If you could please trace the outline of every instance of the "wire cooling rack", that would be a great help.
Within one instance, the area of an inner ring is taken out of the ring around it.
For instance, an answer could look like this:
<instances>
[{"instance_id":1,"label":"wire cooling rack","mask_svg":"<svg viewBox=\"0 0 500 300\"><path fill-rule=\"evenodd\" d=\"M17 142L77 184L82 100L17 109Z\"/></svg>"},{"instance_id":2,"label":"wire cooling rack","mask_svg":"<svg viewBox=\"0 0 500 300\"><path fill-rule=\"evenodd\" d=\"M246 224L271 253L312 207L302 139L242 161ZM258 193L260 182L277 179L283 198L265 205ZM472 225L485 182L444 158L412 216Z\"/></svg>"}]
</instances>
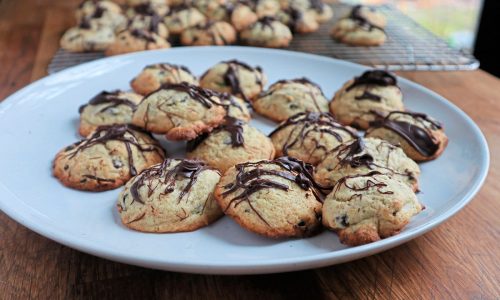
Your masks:
<instances>
[{"instance_id":1,"label":"wire cooling rack","mask_svg":"<svg viewBox=\"0 0 500 300\"><path fill-rule=\"evenodd\" d=\"M445 42L390 5L380 5L377 9L386 16L388 21L385 30L389 39L381 46L375 47L354 47L339 43L330 38L329 30L337 20L348 12L349 6L344 4L332 4L336 16L327 23L321 25L320 29L316 32L304 35L296 35L287 50L305 52L342 59L378 68L390 70L473 70L479 68L479 62L471 55L451 47ZM104 57L103 52L72 53L59 49L48 66L48 73L50 74L72 66Z\"/></svg>"}]
</instances>

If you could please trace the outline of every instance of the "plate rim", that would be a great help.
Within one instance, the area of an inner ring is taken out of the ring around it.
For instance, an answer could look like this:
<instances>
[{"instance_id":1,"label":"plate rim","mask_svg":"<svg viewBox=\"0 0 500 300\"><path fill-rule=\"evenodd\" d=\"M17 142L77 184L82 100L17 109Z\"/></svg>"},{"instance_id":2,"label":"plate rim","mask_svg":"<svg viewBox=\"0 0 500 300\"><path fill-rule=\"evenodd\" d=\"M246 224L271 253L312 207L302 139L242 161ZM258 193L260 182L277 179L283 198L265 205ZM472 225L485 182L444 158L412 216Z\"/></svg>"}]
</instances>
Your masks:
<instances>
[{"instance_id":1,"label":"plate rim","mask_svg":"<svg viewBox=\"0 0 500 300\"><path fill-rule=\"evenodd\" d=\"M464 120L471 129L475 137L480 141L479 146L481 150L482 162L479 168L479 175L461 200L439 215L413 229L402 234L387 238L370 244L338 250L326 253L303 256L297 256L292 258L268 259L258 262L252 261L248 263L244 261L232 262L225 261L221 266L221 261L191 260L184 262L144 258L140 256L117 253L117 249L106 246L95 245L91 246L86 245L90 239L64 231L50 223L44 224L42 219L36 217L36 212L10 191L4 184L0 181L0 209L11 218L20 224L37 233L52 240L77 250L110 260L156 269L203 274L259 274L294 271L322 267L345 262L368 256L395 247L426 233L450 218L467 205L479 191L486 179L489 172L490 162L490 153L487 141L479 126L463 111L452 102L433 91L421 85L403 77L397 76L398 80L415 89L422 90L436 98ZM20 99L16 99L35 85L41 85L46 81L58 76L63 76L68 73L88 68L99 63L155 53L162 53L166 54L174 52L233 51L252 52L271 52L283 55L322 61L327 61L367 70L372 68L343 60L312 54L279 49L272 49L237 46L205 46L201 47L185 47L138 52L103 58L68 68L37 80L8 96L0 104L0 115L8 111L9 105ZM23 207L28 209L22 212ZM15 199L21 200L16 203Z\"/></svg>"}]
</instances>

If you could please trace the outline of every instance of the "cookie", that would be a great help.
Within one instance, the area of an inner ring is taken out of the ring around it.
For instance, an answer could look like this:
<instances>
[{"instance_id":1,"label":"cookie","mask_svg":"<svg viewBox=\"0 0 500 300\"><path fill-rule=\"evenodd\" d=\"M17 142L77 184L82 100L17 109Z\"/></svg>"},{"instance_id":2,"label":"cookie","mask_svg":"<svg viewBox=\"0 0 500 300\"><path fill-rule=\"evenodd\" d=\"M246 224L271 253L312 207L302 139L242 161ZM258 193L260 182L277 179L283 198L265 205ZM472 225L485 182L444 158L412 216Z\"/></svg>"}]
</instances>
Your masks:
<instances>
[{"instance_id":1,"label":"cookie","mask_svg":"<svg viewBox=\"0 0 500 300\"><path fill-rule=\"evenodd\" d=\"M341 243L351 246L355 246L370 243L399 233L409 222L411 218L419 213L423 208L410 188L404 184L378 172L374 171L369 173L343 177L335 185L332 191L326 198L323 205L322 216L323 225L337 233Z\"/></svg>"},{"instance_id":2,"label":"cookie","mask_svg":"<svg viewBox=\"0 0 500 300\"><path fill-rule=\"evenodd\" d=\"M376 26L381 28L385 28L387 21L386 17L381 13L377 11L374 7L370 7L361 5L357 5L352 8L352 9L347 17L352 16L360 16L366 20L370 23Z\"/></svg>"},{"instance_id":3,"label":"cookie","mask_svg":"<svg viewBox=\"0 0 500 300\"><path fill-rule=\"evenodd\" d=\"M161 17L157 15L152 15L136 14L135 16L131 17L128 24L128 28L131 30L143 30L157 34L160 37L165 39L169 37L169 33L167 27L163 22Z\"/></svg>"},{"instance_id":4,"label":"cookie","mask_svg":"<svg viewBox=\"0 0 500 300\"><path fill-rule=\"evenodd\" d=\"M226 22L222 21L218 21L214 22L210 21L204 24L199 24L194 26L187 29L182 32L180 40L182 45L191 46L216 45L216 46L232 44L236 42L236 32L232 25Z\"/></svg>"},{"instance_id":5,"label":"cookie","mask_svg":"<svg viewBox=\"0 0 500 300\"><path fill-rule=\"evenodd\" d=\"M230 94L226 93L219 93L219 97L223 106L226 110L226 114L227 116L247 122L249 122L251 118L251 114L248 108L248 104L242 99Z\"/></svg>"},{"instance_id":6,"label":"cookie","mask_svg":"<svg viewBox=\"0 0 500 300\"><path fill-rule=\"evenodd\" d=\"M255 11L258 17L260 18L268 16L273 17L277 15L277 14L281 9L280 1L278 0L257 0L256 3L255 7Z\"/></svg>"},{"instance_id":7,"label":"cookie","mask_svg":"<svg viewBox=\"0 0 500 300\"><path fill-rule=\"evenodd\" d=\"M374 171L378 171L404 183L414 191L418 191L418 178L420 174L420 168L414 161L407 157L401 148L379 139L373 138L363 138L359 138L342 144L326 155L324 159L317 166L315 170L314 176L317 182L326 186L333 186L342 177L360 174L365 174Z\"/></svg>"},{"instance_id":8,"label":"cookie","mask_svg":"<svg viewBox=\"0 0 500 300\"><path fill-rule=\"evenodd\" d=\"M118 91L109 92L103 91L94 97L86 104L79 108L80 117L79 134L85 137L87 136L98 127L103 125L124 124L131 124L133 112L142 99L142 96L134 93Z\"/></svg>"},{"instance_id":9,"label":"cookie","mask_svg":"<svg viewBox=\"0 0 500 300\"><path fill-rule=\"evenodd\" d=\"M186 160L166 159L166 160L145 170L130 180L118 197L117 207L123 224L132 229L144 232L154 232L159 233L192 231L208 225L220 218L223 213L214 198L213 193L215 187L220 178L220 173L206 166L203 162Z\"/></svg>"},{"instance_id":10,"label":"cookie","mask_svg":"<svg viewBox=\"0 0 500 300\"><path fill-rule=\"evenodd\" d=\"M134 91L142 95L146 95L160 88L162 84L169 84L185 82L195 85L198 85L198 80L187 67L181 65L177 65L166 63L159 63L146 66L130 83L131 86Z\"/></svg>"},{"instance_id":11,"label":"cookie","mask_svg":"<svg viewBox=\"0 0 500 300\"><path fill-rule=\"evenodd\" d=\"M206 18L200 11L193 7L180 6L175 8L174 8L168 13L164 19L164 21L170 33L175 34L180 34L186 29L190 27L206 23Z\"/></svg>"},{"instance_id":12,"label":"cookie","mask_svg":"<svg viewBox=\"0 0 500 300\"><path fill-rule=\"evenodd\" d=\"M108 47L105 52L105 55L109 56L122 54L140 51L170 48L170 44L166 40L155 33L146 30L136 29L128 29L119 33L116 38L115 42Z\"/></svg>"},{"instance_id":13,"label":"cookie","mask_svg":"<svg viewBox=\"0 0 500 300\"><path fill-rule=\"evenodd\" d=\"M367 131L365 136L383 139L395 145L400 145L407 156L416 161L428 161L437 158L445 149L448 143L448 139L441 124L425 114L405 111L396 111L390 113L385 117L371 123L371 127Z\"/></svg>"},{"instance_id":14,"label":"cookie","mask_svg":"<svg viewBox=\"0 0 500 300\"><path fill-rule=\"evenodd\" d=\"M354 10L346 17L341 19L335 24L331 30L331 36L338 41L353 46L380 46L386 41L387 37L384 29L372 23L362 15L360 10Z\"/></svg>"},{"instance_id":15,"label":"cookie","mask_svg":"<svg viewBox=\"0 0 500 300\"><path fill-rule=\"evenodd\" d=\"M100 1L88 0L81 3L78 7L75 14L78 23L89 23L99 28L104 27L108 27L114 31L118 31L122 30L126 27L127 21L126 17L122 13L120 6L115 3L111 1Z\"/></svg>"},{"instance_id":16,"label":"cookie","mask_svg":"<svg viewBox=\"0 0 500 300\"><path fill-rule=\"evenodd\" d=\"M251 24L255 23L258 19L257 15L252 9L249 5L242 4L236 4L231 13L230 17L230 21L234 28L239 32L250 26Z\"/></svg>"},{"instance_id":17,"label":"cookie","mask_svg":"<svg viewBox=\"0 0 500 300\"><path fill-rule=\"evenodd\" d=\"M205 88L220 92L224 92L229 93L248 101L252 99L262 92L263 88L267 83L267 78L259 66L253 67L240 61L234 60L230 60L221 62L212 67L203 74L200 79L200 85Z\"/></svg>"},{"instance_id":18,"label":"cookie","mask_svg":"<svg viewBox=\"0 0 500 300\"><path fill-rule=\"evenodd\" d=\"M240 34L240 38L242 42L248 45L255 46L273 48L280 48L287 47L292 39L292 34L290 30L286 25L271 17L262 17L245 29Z\"/></svg>"},{"instance_id":19,"label":"cookie","mask_svg":"<svg viewBox=\"0 0 500 300\"><path fill-rule=\"evenodd\" d=\"M133 17L138 15L149 16L153 16L164 17L169 11L169 7L165 1L161 1L144 1L135 5L129 6L126 13L129 18L133 18Z\"/></svg>"},{"instance_id":20,"label":"cookie","mask_svg":"<svg viewBox=\"0 0 500 300\"><path fill-rule=\"evenodd\" d=\"M165 152L154 138L149 134L139 129L124 125L100 126L99 128L85 139L66 147L57 154L53 164L53 173L64 185L75 189L93 191L102 191L116 188L126 183L131 177L136 175L144 169L152 165L162 162L165 156Z\"/></svg>"},{"instance_id":21,"label":"cookie","mask_svg":"<svg viewBox=\"0 0 500 300\"><path fill-rule=\"evenodd\" d=\"M322 23L326 22L333 17L333 10L330 6L326 4L321 1L313 0L291 0L287 1L282 1L282 10L291 10L293 11L312 14L314 18L317 22Z\"/></svg>"},{"instance_id":22,"label":"cookie","mask_svg":"<svg viewBox=\"0 0 500 300\"><path fill-rule=\"evenodd\" d=\"M168 84L163 86L159 89L145 97L139 105L134 113L132 123L148 131L155 133L165 134L168 140L188 140L196 138L199 134L210 131L223 122L226 112L217 94L205 89L184 82L177 84Z\"/></svg>"},{"instance_id":23,"label":"cookie","mask_svg":"<svg viewBox=\"0 0 500 300\"><path fill-rule=\"evenodd\" d=\"M60 46L65 50L71 52L101 51L106 49L115 42L115 35L112 29L106 27L98 28L96 26L92 26L88 23L83 23L78 26L69 28L62 37L60 41Z\"/></svg>"},{"instance_id":24,"label":"cookie","mask_svg":"<svg viewBox=\"0 0 500 300\"><path fill-rule=\"evenodd\" d=\"M227 21L229 18L229 14L231 10L234 6L231 0L192 0L192 6L199 10L203 14L207 17L208 20L213 21Z\"/></svg>"},{"instance_id":25,"label":"cookie","mask_svg":"<svg viewBox=\"0 0 500 300\"><path fill-rule=\"evenodd\" d=\"M292 158L282 157L275 160L243 163L229 169L222 177L215 190L215 197L225 214L231 217L244 228L252 232L272 238L299 237L311 236L321 228L321 193L311 174L313 166Z\"/></svg>"},{"instance_id":26,"label":"cookie","mask_svg":"<svg viewBox=\"0 0 500 300\"><path fill-rule=\"evenodd\" d=\"M219 170L223 173L230 168L237 164L252 161L270 159L274 158L275 151L270 139L258 130L250 126L241 120L230 117L226 117L224 123L215 129L211 133L201 135L187 143L187 158L205 161L209 165Z\"/></svg>"},{"instance_id":27,"label":"cookie","mask_svg":"<svg viewBox=\"0 0 500 300\"><path fill-rule=\"evenodd\" d=\"M306 78L299 78L290 80L281 80L270 86L266 92L262 94L252 102L253 107L258 113L275 121L281 122L298 113L305 112L328 112L328 101L325 97L320 87Z\"/></svg>"},{"instance_id":28,"label":"cookie","mask_svg":"<svg viewBox=\"0 0 500 300\"><path fill-rule=\"evenodd\" d=\"M370 70L344 84L342 88L336 93L333 99L330 103L330 111L339 122L362 129L368 129L370 122L375 120L379 115L384 116L393 111L399 111L404 110L403 97L401 90L398 86L396 77L386 71L380 70Z\"/></svg>"},{"instance_id":29,"label":"cookie","mask_svg":"<svg viewBox=\"0 0 500 300\"><path fill-rule=\"evenodd\" d=\"M296 10L292 8L280 11L276 16L279 21L288 26L294 31L292 32L301 33L308 33L317 31L319 28L319 24L317 20L316 21L316 16L314 12L310 11L306 11Z\"/></svg>"},{"instance_id":30,"label":"cookie","mask_svg":"<svg viewBox=\"0 0 500 300\"><path fill-rule=\"evenodd\" d=\"M358 137L357 133L354 129L339 124L330 114L326 113L311 112L309 113L300 113L293 116L282 123L272 132L269 135L276 150L276 156L288 156L296 158L316 166L327 154L341 144L349 141Z\"/></svg>"}]
</instances>

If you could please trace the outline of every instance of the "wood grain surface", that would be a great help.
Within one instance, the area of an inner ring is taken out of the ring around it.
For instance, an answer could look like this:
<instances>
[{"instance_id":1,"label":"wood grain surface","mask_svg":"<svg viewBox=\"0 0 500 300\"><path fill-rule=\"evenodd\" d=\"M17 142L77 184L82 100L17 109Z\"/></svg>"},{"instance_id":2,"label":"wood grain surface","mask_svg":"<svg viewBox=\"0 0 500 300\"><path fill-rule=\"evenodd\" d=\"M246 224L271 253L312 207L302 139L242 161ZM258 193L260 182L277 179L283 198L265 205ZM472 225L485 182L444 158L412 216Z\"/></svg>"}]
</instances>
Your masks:
<instances>
[{"instance_id":1,"label":"wood grain surface","mask_svg":"<svg viewBox=\"0 0 500 300\"><path fill-rule=\"evenodd\" d=\"M0 299L62 299L83 298L150 299L154 298L181 299L199 298L278 299L298 298L361 299L500 299L500 293L500 149L500 84L498 79L482 71L467 72L407 72L399 74L433 90L454 102L477 122L486 136L492 156L489 176L483 188L471 203L449 221L421 237L389 251L360 260L326 268L282 274L254 276L207 276L158 271L116 263L79 252L53 242L21 226L0 211ZM45 76L47 64L58 47L59 36L72 21L72 10L77 0L0 0L0 100L36 79Z\"/></svg>"}]
</instances>

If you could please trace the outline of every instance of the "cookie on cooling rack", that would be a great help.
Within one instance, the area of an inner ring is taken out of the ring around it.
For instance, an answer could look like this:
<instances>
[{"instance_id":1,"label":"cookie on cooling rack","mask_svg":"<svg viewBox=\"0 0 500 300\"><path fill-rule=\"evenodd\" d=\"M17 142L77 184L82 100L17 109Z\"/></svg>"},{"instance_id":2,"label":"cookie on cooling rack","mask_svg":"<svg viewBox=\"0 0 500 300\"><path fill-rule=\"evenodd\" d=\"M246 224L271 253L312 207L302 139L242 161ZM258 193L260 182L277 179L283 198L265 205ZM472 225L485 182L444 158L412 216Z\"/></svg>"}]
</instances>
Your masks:
<instances>
[{"instance_id":1,"label":"cookie on cooling rack","mask_svg":"<svg viewBox=\"0 0 500 300\"><path fill-rule=\"evenodd\" d=\"M379 117L384 116L393 111L400 111L404 109L402 92L398 86L396 77L390 73L382 70L371 70L365 72L360 76L353 79L345 83L339 91L337 91L333 99L330 103L330 111L339 122L362 129L367 129L370 123Z\"/></svg>"},{"instance_id":2,"label":"cookie on cooling rack","mask_svg":"<svg viewBox=\"0 0 500 300\"><path fill-rule=\"evenodd\" d=\"M170 44L166 40L155 33L142 29L126 29L118 34L114 43L112 44L106 49L105 54L109 56L122 54L140 51L170 48Z\"/></svg>"},{"instance_id":3,"label":"cookie on cooling rack","mask_svg":"<svg viewBox=\"0 0 500 300\"><path fill-rule=\"evenodd\" d=\"M370 243L399 233L409 222L411 218L419 213L423 208L412 190L406 185L386 175L374 171L369 173L347 176L339 179L334 186L332 191L326 198L323 205L322 216L323 225L337 233L341 242L346 245L355 246Z\"/></svg>"},{"instance_id":4,"label":"cookie on cooling rack","mask_svg":"<svg viewBox=\"0 0 500 300\"><path fill-rule=\"evenodd\" d=\"M216 1L210 0L192 0L192 6L196 8L203 14L207 17L208 20L213 21L227 21L231 12L235 5L233 0L220 0Z\"/></svg>"},{"instance_id":5,"label":"cookie on cooling rack","mask_svg":"<svg viewBox=\"0 0 500 300\"><path fill-rule=\"evenodd\" d=\"M256 13L259 18L266 17L272 17L276 16L281 9L281 5L279 0L257 0L255 4L255 11Z\"/></svg>"},{"instance_id":6,"label":"cookie on cooling rack","mask_svg":"<svg viewBox=\"0 0 500 300\"><path fill-rule=\"evenodd\" d=\"M145 232L155 232L159 233L192 231L208 225L220 218L223 214L214 198L213 193L215 186L221 177L217 171L210 168L202 162L196 161L171 159L166 160L145 170L130 180L118 197L117 206L122 223L132 229Z\"/></svg>"},{"instance_id":7,"label":"cookie on cooling rack","mask_svg":"<svg viewBox=\"0 0 500 300\"><path fill-rule=\"evenodd\" d=\"M126 12L127 16L131 18L138 15L149 16L155 16L162 17L166 15L169 11L169 7L166 2L167 1L161 0L156 0L154 1L138 1L141 3L135 3L135 5L130 5Z\"/></svg>"},{"instance_id":8,"label":"cookie on cooling rack","mask_svg":"<svg viewBox=\"0 0 500 300\"><path fill-rule=\"evenodd\" d=\"M78 7L75 14L78 23L86 22L91 24L97 27L106 27L114 31L118 31L122 30L126 27L127 21L126 17L122 13L120 6L115 3L111 1L98 1L88 0L82 2Z\"/></svg>"},{"instance_id":9,"label":"cookie on cooling rack","mask_svg":"<svg viewBox=\"0 0 500 300\"><path fill-rule=\"evenodd\" d=\"M197 9L193 7L185 6L179 6L174 8L165 16L164 21L168 29L171 34L181 34L185 30L191 27L202 24L206 23L206 17Z\"/></svg>"},{"instance_id":10,"label":"cookie on cooling rack","mask_svg":"<svg viewBox=\"0 0 500 300\"><path fill-rule=\"evenodd\" d=\"M362 14L362 10L358 9L353 9L349 15L339 20L331 29L331 36L336 40L342 43L354 46L380 46L386 41L387 37L384 29L371 22L371 21Z\"/></svg>"},{"instance_id":11,"label":"cookie on cooling rack","mask_svg":"<svg viewBox=\"0 0 500 300\"><path fill-rule=\"evenodd\" d=\"M226 111L217 93L184 82L177 84L168 84L164 85L159 89L145 97L138 106L134 113L132 123L148 131L155 133L165 134L168 139L173 140L188 140L196 138L199 134L210 131L222 123L226 113Z\"/></svg>"},{"instance_id":12,"label":"cookie on cooling rack","mask_svg":"<svg viewBox=\"0 0 500 300\"><path fill-rule=\"evenodd\" d=\"M359 5L355 5L357 6L354 6L346 17L353 16L360 16L366 20L370 23L376 26L384 29L387 23L387 20L384 14L380 13L376 8L367 6Z\"/></svg>"},{"instance_id":13,"label":"cookie on cooling rack","mask_svg":"<svg viewBox=\"0 0 500 300\"><path fill-rule=\"evenodd\" d=\"M129 19L128 28L131 30L143 30L157 34L160 37L165 39L169 37L169 33L166 25L162 22L162 18L157 15L149 15L137 14Z\"/></svg>"},{"instance_id":14,"label":"cookie on cooling rack","mask_svg":"<svg viewBox=\"0 0 500 300\"><path fill-rule=\"evenodd\" d=\"M257 96L260 93L267 82L267 78L263 71L259 66L253 67L243 62L235 60L231 60L221 62L212 67L203 74L200 79L200 85L205 88L220 92L224 92L229 93L246 100L250 100Z\"/></svg>"},{"instance_id":15,"label":"cookie on cooling rack","mask_svg":"<svg viewBox=\"0 0 500 300\"><path fill-rule=\"evenodd\" d=\"M103 125L124 124L131 124L133 112L142 99L142 96L131 92L115 91L110 92L104 91L95 96L86 104L79 108L80 118L79 131L80 135L86 137L98 127Z\"/></svg>"},{"instance_id":16,"label":"cookie on cooling rack","mask_svg":"<svg viewBox=\"0 0 500 300\"><path fill-rule=\"evenodd\" d=\"M196 159L204 161L209 165L219 170L223 173L232 166L250 161L269 159L274 158L275 151L270 139L257 129L245 123L244 121L230 117L226 117L224 122L210 133L201 135L195 139L188 142L186 156L191 159Z\"/></svg>"},{"instance_id":17,"label":"cookie on cooling rack","mask_svg":"<svg viewBox=\"0 0 500 300\"><path fill-rule=\"evenodd\" d=\"M276 15L276 19L290 27L294 33L308 33L317 31L319 27L319 23L316 18L316 14L311 11L304 11L298 10L291 8L287 8L289 9L282 10Z\"/></svg>"},{"instance_id":18,"label":"cookie on cooling rack","mask_svg":"<svg viewBox=\"0 0 500 300\"><path fill-rule=\"evenodd\" d=\"M75 189L93 191L101 191L113 189L126 183L131 177L136 175L144 169L152 165L162 162L165 156L165 152L154 138L149 134L139 129L124 125L100 126L88 137L63 149L57 154L53 163L53 173L64 185Z\"/></svg>"},{"instance_id":19,"label":"cookie on cooling rack","mask_svg":"<svg viewBox=\"0 0 500 300\"><path fill-rule=\"evenodd\" d=\"M258 19L257 14L252 10L251 6L244 3L237 3L234 7L231 13L230 17L230 21L234 28L239 32L250 26L251 24L255 23Z\"/></svg>"},{"instance_id":20,"label":"cookie on cooling rack","mask_svg":"<svg viewBox=\"0 0 500 300\"><path fill-rule=\"evenodd\" d=\"M231 217L243 227L248 230L258 234L273 238L296 237L306 237L315 233L321 228L321 192L317 189L319 188L312 177L312 166L296 159L285 157L277 159L243 163L229 169L222 177L215 190L215 196L224 213Z\"/></svg>"},{"instance_id":21,"label":"cookie on cooling rack","mask_svg":"<svg viewBox=\"0 0 500 300\"><path fill-rule=\"evenodd\" d=\"M105 27L98 28L95 24L93 27L90 23L86 22L70 28L65 32L60 41L61 48L67 51L72 52L102 51L103 51L115 42L115 35L112 29Z\"/></svg>"},{"instance_id":22,"label":"cookie on cooling rack","mask_svg":"<svg viewBox=\"0 0 500 300\"><path fill-rule=\"evenodd\" d=\"M315 165L322 161L327 154L342 143L347 142L358 137L357 132L352 128L339 124L329 113L308 112L310 113L300 113L291 117L279 125L274 131L269 134L275 148L277 156L290 156L304 161L313 165Z\"/></svg>"},{"instance_id":23,"label":"cookie on cooling rack","mask_svg":"<svg viewBox=\"0 0 500 300\"><path fill-rule=\"evenodd\" d=\"M194 26L187 29L182 32L180 40L182 45L193 46L216 45L216 46L227 45L235 43L237 38L235 30L232 25L226 22L222 21L209 21L204 24L199 24Z\"/></svg>"},{"instance_id":24,"label":"cookie on cooling rack","mask_svg":"<svg viewBox=\"0 0 500 300\"><path fill-rule=\"evenodd\" d=\"M131 81L130 85L134 91L142 95L146 95L160 88L162 84L178 83L185 82L195 85L198 85L198 81L195 75L194 76L187 67L180 65L176 65L168 63L158 63L156 64L148 65Z\"/></svg>"},{"instance_id":25,"label":"cookie on cooling rack","mask_svg":"<svg viewBox=\"0 0 500 300\"><path fill-rule=\"evenodd\" d=\"M289 80L281 80L271 85L265 93L261 93L252 103L253 107L258 113L275 121L280 122L285 120L292 116L302 112L328 112L328 101L319 86L306 78L298 78Z\"/></svg>"},{"instance_id":26,"label":"cookie on cooling rack","mask_svg":"<svg viewBox=\"0 0 500 300\"><path fill-rule=\"evenodd\" d=\"M317 182L326 186L332 186L343 177L348 176L368 173L371 171L378 171L404 183L414 191L418 191L418 178L420 174L420 169L418 165L404 153L402 149L387 142L376 138L363 138L359 138L342 144L327 154L323 160L317 165L314 175Z\"/></svg>"},{"instance_id":27,"label":"cookie on cooling rack","mask_svg":"<svg viewBox=\"0 0 500 300\"><path fill-rule=\"evenodd\" d=\"M241 32L240 37L241 41L246 44L251 46L255 46L273 48L280 48L287 47L292 39L292 34L289 28L284 24L272 17L267 17L267 16L259 19Z\"/></svg>"},{"instance_id":28,"label":"cookie on cooling rack","mask_svg":"<svg viewBox=\"0 0 500 300\"><path fill-rule=\"evenodd\" d=\"M444 150L448 143L448 139L441 124L437 121L425 114L406 111L395 111L388 114L385 118L381 118L371 123L371 127L367 131L365 136L377 138L385 140L395 145L400 145L406 155L416 161L427 161L437 158Z\"/></svg>"},{"instance_id":29,"label":"cookie on cooling rack","mask_svg":"<svg viewBox=\"0 0 500 300\"><path fill-rule=\"evenodd\" d=\"M333 11L332 7L326 4L321 1L313 0L286 0L282 2L282 10L290 10L302 13L312 14L314 18L317 22L322 23L326 22L333 17Z\"/></svg>"}]
</instances>

